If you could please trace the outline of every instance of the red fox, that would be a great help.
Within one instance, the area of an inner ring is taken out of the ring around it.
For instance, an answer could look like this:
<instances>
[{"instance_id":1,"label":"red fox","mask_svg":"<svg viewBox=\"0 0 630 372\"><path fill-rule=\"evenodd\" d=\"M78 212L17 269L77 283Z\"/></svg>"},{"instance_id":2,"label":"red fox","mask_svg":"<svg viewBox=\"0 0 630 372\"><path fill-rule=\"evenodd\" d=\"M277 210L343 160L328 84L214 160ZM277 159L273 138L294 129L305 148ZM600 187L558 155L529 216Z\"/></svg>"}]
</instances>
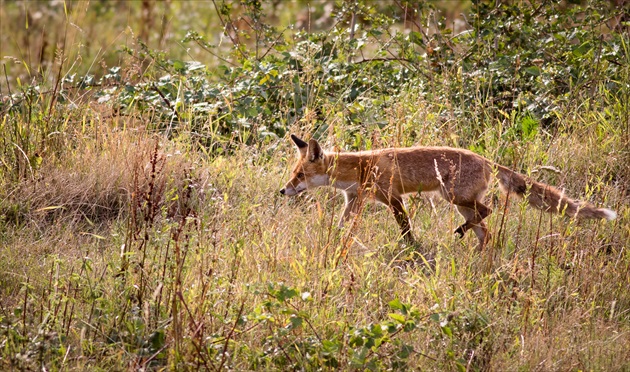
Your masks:
<instances>
[{"instance_id":1,"label":"red fox","mask_svg":"<svg viewBox=\"0 0 630 372\"><path fill-rule=\"evenodd\" d=\"M483 248L490 238L484 219L491 213L491 209L482 203L492 177L496 175L502 191L524 197L534 207L553 213L563 213L567 216L590 219L616 219L616 212L605 208L597 208L590 204L569 199L558 189L535 181L487 159L468 150L448 147L427 147L389 148L378 150L355 152L324 152L318 142L312 138L308 143L295 136L290 135L298 150L298 160L293 169L290 179L280 193L287 196L293 196L310 189L322 186L331 186L341 190L345 197L345 208L339 222L340 227L356 213L364 200L376 201L388 205L400 227L404 242L414 244L410 221L402 198L403 194L437 191L448 201L456 206L466 221L454 231L462 237L471 228L479 240L479 249Z\"/></svg>"}]
</instances>

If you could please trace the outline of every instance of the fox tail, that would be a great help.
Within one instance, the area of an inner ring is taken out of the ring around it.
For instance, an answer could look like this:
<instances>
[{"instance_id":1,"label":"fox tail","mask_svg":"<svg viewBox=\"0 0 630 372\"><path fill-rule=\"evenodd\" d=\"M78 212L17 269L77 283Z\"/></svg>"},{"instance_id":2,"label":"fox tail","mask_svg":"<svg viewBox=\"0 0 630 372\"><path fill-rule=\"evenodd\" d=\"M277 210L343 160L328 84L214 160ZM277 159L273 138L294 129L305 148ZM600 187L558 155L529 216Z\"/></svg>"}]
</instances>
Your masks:
<instances>
[{"instance_id":1,"label":"fox tail","mask_svg":"<svg viewBox=\"0 0 630 372\"><path fill-rule=\"evenodd\" d=\"M612 220L616 218L617 214L612 210L605 208L598 208L589 203L575 200L566 197L562 191L554 187L533 180L506 167L497 164L497 177L504 192L511 194L515 194L526 199L534 207L552 213L563 213L568 216L589 219L603 219Z\"/></svg>"}]
</instances>

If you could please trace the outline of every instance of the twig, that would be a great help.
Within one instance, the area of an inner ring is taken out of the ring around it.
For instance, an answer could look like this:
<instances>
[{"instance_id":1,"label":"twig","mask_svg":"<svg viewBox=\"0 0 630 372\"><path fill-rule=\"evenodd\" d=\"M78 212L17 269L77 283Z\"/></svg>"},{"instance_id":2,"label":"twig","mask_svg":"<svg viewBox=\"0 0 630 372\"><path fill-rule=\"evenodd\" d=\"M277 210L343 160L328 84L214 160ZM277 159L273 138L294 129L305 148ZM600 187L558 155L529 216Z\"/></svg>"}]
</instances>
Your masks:
<instances>
[{"instance_id":1,"label":"twig","mask_svg":"<svg viewBox=\"0 0 630 372\"><path fill-rule=\"evenodd\" d=\"M25 159L30 171L31 175L33 181L35 181L33 169L31 165L30 161L27 155L21 147L17 144L13 142L12 142L14 146L16 146L19 151L21 152Z\"/></svg>"},{"instance_id":2,"label":"twig","mask_svg":"<svg viewBox=\"0 0 630 372\"><path fill-rule=\"evenodd\" d=\"M393 57L376 57L374 58L365 58L359 61L355 61L354 63L358 64L371 62L376 61L394 61L399 62L403 61L405 62L412 63L414 62L410 60L405 58Z\"/></svg>"},{"instance_id":3,"label":"twig","mask_svg":"<svg viewBox=\"0 0 630 372\"><path fill-rule=\"evenodd\" d=\"M288 27L284 29L280 34L273 42L269 48L265 51L263 55L256 59L259 61L263 59L273 48L278 42L282 37L284 33L288 28Z\"/></svg>"},{"instance_id":4,"label":"twig","mask_svg":"<svg viewBox=\"0 0 630 372\"><path fill-rule=\"evenodd\" d=\"M156 91L168 107L173 113L177 118L179 122L183 122L177 110L172 106L170 102L166 97L159 89L155 84L156 83L152 83L151 87L151 91L152 90Z\"/></svg>"},{"instance_id":5,"label":"twig","mask_svg":"<svg viewBox=\"0 0 630 372\"><path fill-rule=\"evenodd\" d=\"M202 325L201 324L198 326L182 295L181 290L176 293L184 307L189 316L191 321L196 329L195 334L196 334ZM220 366L218 369L212 364L208 364L208 362L201 352L202 350L198 343L191 338L191 341L197 350L199 356L202 360L207 370L211 366L213 370L220 370L221 368Z\"/></svg>"},{"instance_id":6,"label":"twig","mask_svg":"<svg viewBox=\"0 0 630 372\"><path fill-rule=\"evenodd\" d=\"M221 13L218 8L215 0L212 0L216 13L223 27L224 31L230 39L235 46L242 58L246 57L240 47L240 42L239 40L235 40L227 29L227 25L222 16L221 17ZM232 29L235 33L237 31L235 27L232 25Z\"/></svg>"},{"instance_id":7,"label":"twig","mask_svg":"<svg viewBox=\"0 0 630 372\"><path fill-rule=\"evenodd\" d=\"M194 40L196 44L202 48L204 50L220 60L235 67L239 65L226 59L222 57L218 54L214 52L201 42L197 40Z\"/></svg>"},{"instance_id":8,"label":"twig","mask_svg":"<svg viewBox=\"0 0 630 372\"><path fill-rule=\"evenodd\" d=\"M411 21L418 29L423 36L426 44L426 40L429 40L429 38L425 31L423 30L422 26L417 23L415 19L411 18L409 19L405 18L405 20ZM396 0L394 0L394 2L404 13L405 11L405 15L406 16L406 10L407 6L403 6L400 1Z\"/></svg>"},{"instance_id":9,"label":"twig","mask_svg":"<svg viewBox=\"0 0 630 372\"><path fill-rule=\"evenodd\" d=\"M352 9L352 15L350 25L350 29L349 42L351 43L355 38L355 31L357 14L356 13L357 3L355 0ZM352 56L351 52L348 56L347 62L350 63L352 62Z\"/></svg>"},{"instance_id":10,"label":"twig","mask_svg":"<svg viewBox=\"0 0 630 372\"><path fill-rule=\"evenodd\" d=\"M12 101L12 93L10 88L10 84L8 78L6 67L6 64L3 64L4 73L5 77L5 80L7 84L7 88L9 93L9 98L11 102L11 106L13 104Z\"/></svg>"},{"instance_id":11,"label":"twig","mask_svg":"<svg viewBox=\"0 0 630 372\"><path fill-rule=\"evenodd\" d=\"M225 340L225 343L221 355L221 362L218 368L218 371L222 369L226 361L227 361L226 354L230 339L231 339L233 335L238 324L238 321L241 317L244 310L245 302L243 301L240 308L237 316L232 327Z\"/></svg>"},{"instance_id":12,"label":"twig","mask_svg":"<svg viewBox=\"0 0 630 372\"><path fill-rule=\"evenodd\" d=\"M169 347L169 344L168 343L164 343L166 344L158 350L150 356L150 357L143 361L142 366L144 367L143 370L147 370L147 368L146 368L151 361L155 359L158 355L168 347Z\"/></svg>"},{"instance_id":13,"label":"twig","mask_svg":"<svg viewBox=\"0 0 630 372\"><path fill-rule=\"evenodd\" d=\"M54 106L59 88L61 84L63 66L64 62L66 44L67 40L68 32L67 33L68 22L66 22L65 29L63 46L61 49L61 55L59 59L59 67L56 80L51 99L46 120L46 128L47 133L49 131L49 127L50 121L52 117Z\"/></svg>"}]
</instances>

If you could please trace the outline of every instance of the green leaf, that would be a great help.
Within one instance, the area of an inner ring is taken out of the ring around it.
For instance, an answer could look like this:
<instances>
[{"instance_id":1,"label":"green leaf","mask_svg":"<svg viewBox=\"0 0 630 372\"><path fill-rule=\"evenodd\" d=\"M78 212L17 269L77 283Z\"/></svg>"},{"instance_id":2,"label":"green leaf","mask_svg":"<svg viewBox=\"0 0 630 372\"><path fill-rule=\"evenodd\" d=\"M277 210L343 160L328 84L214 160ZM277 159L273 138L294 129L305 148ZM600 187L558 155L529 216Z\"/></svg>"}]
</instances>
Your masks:
<instances>
[{"instance_id":1,"label":"green leaf","mask_svg":"<svg viewBox=\"0 0 630 372\"><path fill-rule=\"evenodd\" d=\"M296 289L288 287L284 285L281 285L280 289L276 291L272 292L272 294L278 300L282 302L284 302L289 299L296 297L299 293Z\"/></svg>"},{"instance_id":2,"label":"green leaf","mask_svg":"<svg viewBox=\"0 0 630 372\"><path fill-rule=\"evenodd\" d=\"M402 359L405 359L409 357L414 350L413 346L411 345L403 344L401 347L400 351L398 353L398 357Z\"/></svg>"},{"instance_id":3,"label":"green leaf","mask_svg":"<svg viewBox=\"0 0 630 372\"><path fill-rule=\"evenodd\" d=\"M415 322L410 320L410 321L405 322L404 327L405 328L403 328L405 332L409 332L415 329L416 328L416 324Z\"/></svg>"},{"instance_id":4,"label":"green leaf","mask_svg":"<svg viewBox=\"0 0 630 372\"><path fill-rule=\"evenodd\" d=\"M176 71L181 73L186 71L186 64L182 61L178 60L174 60L173 63L173 67Z\"/></svg>"},{"instance_id":5,"label":"green leaf","mask_svg":"<svg viewBox=\"0 0 630 372\"><path fill-rule=\"evenodd\" d=\"M154 352L161 349L165 344L166 338L164 330L159 330L155 332L150 335L149 340L151 346L151 350Z\"/></svg>"},{"instance_id":6,"label":"green leaf","mask_svg":"<svg viewBox=\"0 0 630 372\"><path fill-rule=\"evenodd\" d=\"M360 335L354 335L350 338L349 343L349 345L352 347L358 347L363 346L364 342L364 338Z\"/></svg>"},{"instance_id":7,"label":"green leaf","mask_svg":"<svg viewBox=\"0 0 630 372\"><path fill-rule=\"evenodd\" d=\"M525 69L525 72L533 76L540 76L541 72L541 69L537 66L530 66Z\"/></svg>"},{"instance_id":8,"label":"green leaf","mask_svg":"<svg viewBox=\"0 0 630 372\"><path fill-rule=\"evenodd\" d=\"M322 340L322 346L324 351L328 353L335 352L339 351L340 347L340 346L339 342L335 341L326 340Z\"/></svg>"},{"instance_id":9,"label":"green leaf","mask_svg":"<svg viewBox=\"0 0 630 372\"><path fill-rule=\"evenodd\" d=\"M422 36L419 32L415 31L414 31L409 34L410 41L415 44L420 46L424 46L425 45L423 39L422 40Z\"/></svg>"},{"instance_id":10,"label":"green leaf","mask_svg":"<svg viewBox=\"0 0 630 372\"><path fill-rule=\"evenodd\" d=\"M443 326L442 329L443 332L450 337L453 337L453 334L451 328L447 326Z\"/></svg>"},{"instance_id":11,"label":"green leaf","mask_svg":"<svg viewBox=\"0 0 630 372\"><path fill-rule=\"evenodd\" d=\"M392 313L388 314L389 317L402 324L404 324L406 320L405 316L404 316L400 314L395 313Z\"/></svg>"},{"instance_id":12,"label":"green leaf","mask_svg":"<svg viewBox=\"0 0 630 372\"><path fill-rule=\"evenodd\" d=\"M300 328L303 323L303 318L301 317L295 316L291 316L290 320L290 324L291 323L289 328L291 329Z\"/></svg>"},{"instance_id":13,"label":"green leaf","mask_svg":"<svg viewBox=\"0 0 630 372\"><path fill-rule=\"evenodd\" d=\"M585 43L573 48L572 52L574 56L579 57L581 57L588 53L592 48L590 42L585 42Z\"/></svg>"},{"instance_id":14,"label":"green leaf","mask_svg":"<svg viewBox=\"0 0 630 372\"><path fill-rule=\"evenodd\" d=\"M403 309L403 305L400 301L400 300L396 298L388 303L388 304L392 310L401 310Z\"/></svg>"},{"instance_id":15,"label":"green leaf","mask_svg":"<svg viewBox=\"0 0 630 372\"><path fill-rule=\"evenodd\" d=\"M528 115L521 120L521 129L524 137L527 138L531 138L535 136L537 134L539 125L538 121L533 117Z\"/></svg>"}]
</instances>

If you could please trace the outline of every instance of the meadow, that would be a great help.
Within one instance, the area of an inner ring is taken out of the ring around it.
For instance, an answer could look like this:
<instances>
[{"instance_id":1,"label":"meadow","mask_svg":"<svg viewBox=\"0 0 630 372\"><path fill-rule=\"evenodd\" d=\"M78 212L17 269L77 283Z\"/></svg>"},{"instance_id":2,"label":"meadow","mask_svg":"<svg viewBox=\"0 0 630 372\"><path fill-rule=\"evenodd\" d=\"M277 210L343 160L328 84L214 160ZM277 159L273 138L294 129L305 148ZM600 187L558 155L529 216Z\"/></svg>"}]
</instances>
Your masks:
<instances>
[{"instance_id":1,"label":"meadow","mask_svg":"<svg viewBox=\"0 0 630 372\"><path fill-rule=\"evenodd\" d=\"M396 370L621 371L630 369L630 23L628 6L614 1L532 2L296 1L212 1L184 2L2 1L0 11L0 370ZM431 193L411 196L406 203L420 248L401 243L397 224L385 206L367 204L351 225L336 228L344 197L332 188L320 188L289 199L278 193L288 179L297 153L288 136L318 139L325 148L348 151L417 145L464 147L535 179L561 188L568 196L617 211L615 221L585 221L544 213L515 198L505 199L494 182L487 198L494 211L487 220L493 238L482 252L472 232L460 239L452 232L463 222L455 208ZM414 247L436 255L434 268L409 258Z\"/></svg>"}]
</instances>

